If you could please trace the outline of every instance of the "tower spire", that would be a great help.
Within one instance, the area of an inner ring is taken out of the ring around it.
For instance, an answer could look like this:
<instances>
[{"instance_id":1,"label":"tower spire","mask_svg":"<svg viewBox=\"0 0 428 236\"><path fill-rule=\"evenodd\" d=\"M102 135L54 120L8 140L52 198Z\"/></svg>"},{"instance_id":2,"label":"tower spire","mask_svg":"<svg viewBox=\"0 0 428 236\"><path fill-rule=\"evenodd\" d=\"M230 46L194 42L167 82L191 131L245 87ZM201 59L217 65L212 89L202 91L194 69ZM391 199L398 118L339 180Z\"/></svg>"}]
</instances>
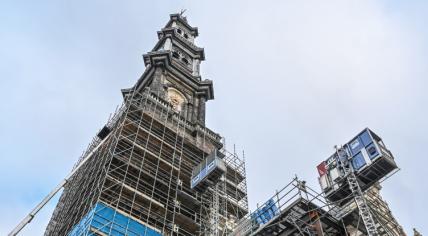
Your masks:
<instances>
[{"instance_id":1,"label":"tower spire","mask_svg":"<svg viewBox=\"0 0 428 236\"><path fill-rule=\"evenodd\" d=\"M190 26L184 14L187 10L183 9L179 13L171 14L168 22L158 33L158 41L151 51L143 55L146 70L133 88L122 90L124 96L134 89L140 91L145 88L149 88L158 97L166 101L183 117L193 123L197 123L201 125L205 125L205 103L214 98L212 80L202 80L200 73L200 64L205 58L204 49L195 45L195 39L198 35L198 28Z\"/></svg>"}]
</instances>

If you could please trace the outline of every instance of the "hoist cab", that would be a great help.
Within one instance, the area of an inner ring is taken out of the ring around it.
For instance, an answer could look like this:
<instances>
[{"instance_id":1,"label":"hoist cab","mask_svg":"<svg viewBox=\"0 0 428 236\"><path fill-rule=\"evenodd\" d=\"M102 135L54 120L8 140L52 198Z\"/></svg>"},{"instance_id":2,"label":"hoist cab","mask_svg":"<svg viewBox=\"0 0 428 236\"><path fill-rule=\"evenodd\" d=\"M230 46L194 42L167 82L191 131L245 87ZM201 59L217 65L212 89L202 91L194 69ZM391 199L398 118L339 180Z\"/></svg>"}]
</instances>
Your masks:
<instances>
[{"instance_id":1,"label":"hoist cab","mask_svg":"<svg viewBox=\"0 0 428 236\"><path fill-rule=\"evenodd\" d=\"M348 162L350 167L354 172L363 192L377 182L388 177L398 169L397 165L394 160L392 153L388 150L380 137L368 128L366 128L344 145L343 146L348 154ZM338 161L338 155L335 153L326 160L320 163L317 168L319 173L319 182L322 190L328 200L333 201L337 201L347 197L351 193L345 177L345 173Z\"/></svg>"},{"instance_id":2,"label":"hoist cab","mask_svg":"<svg viewBox=\"0 0 428 236\"><path fill-rule=\"evenodd\" d=\"M223 154L216 149L209 155L199 164L192 170L191 184L191 188L200 192L204 191L208 186L213 186L220 178L226 171L226 165L222 158Z\"/></svg>"}]
</instances>

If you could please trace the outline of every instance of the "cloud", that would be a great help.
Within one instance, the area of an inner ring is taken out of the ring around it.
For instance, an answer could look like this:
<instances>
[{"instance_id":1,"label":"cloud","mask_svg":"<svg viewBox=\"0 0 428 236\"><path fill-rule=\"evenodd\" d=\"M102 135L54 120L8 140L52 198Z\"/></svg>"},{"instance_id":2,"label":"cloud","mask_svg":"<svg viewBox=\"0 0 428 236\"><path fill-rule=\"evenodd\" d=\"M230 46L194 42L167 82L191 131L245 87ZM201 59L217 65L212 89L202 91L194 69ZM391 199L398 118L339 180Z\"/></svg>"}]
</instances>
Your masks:
<instances>
[{"instance_id":1,"label":"cloud","mask_svg":"<svg viewBox=\"0 0 428 236\"><path fill-rule=\"evenodd\" d=\"M1 88L2 110L0 140L3 144L0 185L9 194L0 196L0 210L11 214L0 216L1 230L8 229L29 211L70 169L92 137L121 100L119 89L131 86L143 71L142 53L152 48L156 40L156 32L168 21L168 14L186 7L190 24L199 27L198 44L205 47L207 61L202 64L202 77L214 80L215 100L208 103L207 122L209 127L225 136L230 150L233 143L246 151L249 198L251 207L265 200L297 174L318 190L315 165L331 154L333 145L344 143L367 125L380 135L395 155L402 170L384 183L383 196L390 204L391 210L409 233L413 226L428 232L423 220L425 197L428 193L426 184L421 183L419 173L423 173L422 155L427 139L425 132L427 128L426 93L427 31L422 23L426 21L426 4L411 1L405 4L382 1L221 1L209 2L183 1L174 3L130 2L126 4L110 2L46 2L35 4L10 3L2 7L5 18L1 23L0 42L7 47L0 48ZM24 235L40 235L49 219L54 203L30 225Z\"/></svg>"}]
</instances>

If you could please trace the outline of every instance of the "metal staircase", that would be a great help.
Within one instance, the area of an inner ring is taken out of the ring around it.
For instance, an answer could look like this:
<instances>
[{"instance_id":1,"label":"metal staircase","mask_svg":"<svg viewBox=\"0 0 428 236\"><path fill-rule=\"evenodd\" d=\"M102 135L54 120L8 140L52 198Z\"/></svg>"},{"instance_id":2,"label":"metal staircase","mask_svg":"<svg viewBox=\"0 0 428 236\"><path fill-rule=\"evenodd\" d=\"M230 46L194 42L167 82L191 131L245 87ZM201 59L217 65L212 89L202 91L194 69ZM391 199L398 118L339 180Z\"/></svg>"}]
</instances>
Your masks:
<instances>
[{"instance_id":1,"label":"metal staircase","mask_svg":"<svg viewBox=\"0 0 428 236\"><path fill-rule=\"evenodd\" d=\"M369 207L364 196L357 179L349 161L349 157L348 153L344 147L336 148L336 152L338 156L338 161L340 165L344 171L350 189L357 205L359 212L364 224L367 231L368 236L377 236L378 234L374 220Z\"/></svg>"}]
</instances>

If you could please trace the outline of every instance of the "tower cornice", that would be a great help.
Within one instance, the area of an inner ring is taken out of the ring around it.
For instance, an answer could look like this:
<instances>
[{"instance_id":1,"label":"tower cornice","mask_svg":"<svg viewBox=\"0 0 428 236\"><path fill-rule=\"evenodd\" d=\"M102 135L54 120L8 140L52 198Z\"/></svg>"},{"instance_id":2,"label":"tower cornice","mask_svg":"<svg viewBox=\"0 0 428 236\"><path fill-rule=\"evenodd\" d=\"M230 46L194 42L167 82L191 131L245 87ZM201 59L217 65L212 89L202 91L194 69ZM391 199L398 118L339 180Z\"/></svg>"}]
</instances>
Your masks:
<instances>
[{"instance_id":1,"label":"tower cornice","mask_svg":"<svg viewBox=\"0 0 428 236\"><path fill-rule=\"evenodd\" d=\"M199 47L192 43L187 40L180 35L176 33L174 28L164 28L160 31L158 31L158 36L159 40L156 44L152 50L153 51L158 51L163 45L166 39L169 38L177 41L187 49L194 53L194 54L198 56L198 59L203 60L205 60L205 53L203 48Z\"/></svg>"},{"instance_id":2,"label":"tower cornice","mask_svg":"<svg viewBox=\"0 0 428 236\"><path fill-rule=\"evenodd\" d=\"M144 55L143 54L145 64L147 68L143 74L138 81L135 88L138 90L145 86L147 79L152 72L157 68L161 68L162 70L170 72L171 74L175 76L181 81L196 91L196 95L204 97L208 100L214 99L214 95L213 84L211 80L201 80L201 76L194 76L190 73L183 72L182 68L177 67L177 63L173 63L171 53L170 51L156 51L154 52L150 52Z\"/></svg>"}]
</instances>

